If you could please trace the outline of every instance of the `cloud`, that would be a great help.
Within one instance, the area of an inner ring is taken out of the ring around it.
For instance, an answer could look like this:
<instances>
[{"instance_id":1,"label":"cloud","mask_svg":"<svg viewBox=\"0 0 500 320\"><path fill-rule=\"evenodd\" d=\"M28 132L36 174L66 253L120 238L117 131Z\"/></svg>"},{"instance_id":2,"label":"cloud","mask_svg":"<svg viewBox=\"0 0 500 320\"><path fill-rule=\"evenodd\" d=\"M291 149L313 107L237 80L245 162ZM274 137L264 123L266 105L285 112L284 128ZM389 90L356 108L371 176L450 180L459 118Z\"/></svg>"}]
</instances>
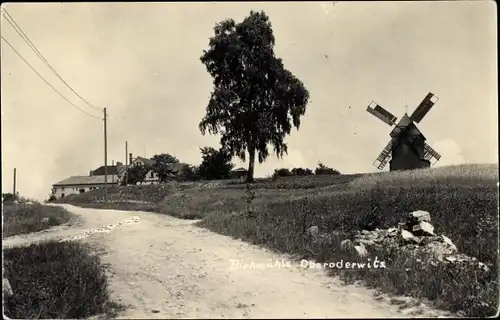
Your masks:
<instances>
[{"instance_id":1,"label":"cloud","mask_svg":"<svg viewBox=\"0 0 500 320\"><path fill-rule=\"evenodd\" d=\"M435 143L432 147L434 149L442 156L440 160L436 163L435 167L436 166L446 166L451 165L462 164L466 162L466 161L462 153L462 147L454 140L450 138L446 138Z\"/></svg>"}]
</instances>

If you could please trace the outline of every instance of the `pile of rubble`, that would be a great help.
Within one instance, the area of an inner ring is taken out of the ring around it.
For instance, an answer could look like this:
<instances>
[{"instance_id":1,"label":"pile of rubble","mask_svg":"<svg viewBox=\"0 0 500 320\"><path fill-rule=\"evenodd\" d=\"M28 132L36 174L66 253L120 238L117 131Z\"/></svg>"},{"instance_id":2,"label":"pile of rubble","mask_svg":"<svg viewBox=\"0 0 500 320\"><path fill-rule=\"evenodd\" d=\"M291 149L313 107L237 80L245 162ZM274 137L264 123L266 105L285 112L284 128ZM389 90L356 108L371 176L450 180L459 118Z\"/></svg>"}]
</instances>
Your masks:
<instances>
[{"instance_id":1,"label":"pile of rubble","mask_svg":"<svg viewBox=\"0 0 500 320\"><path fill-rule=\"evenodd\" d=\"M341 242L341 248L346 251L354 251L361 257L366 256L370 250L381 248L395 247L399 250L412 254L419 261L418 257L426 256L431 258L431 263L435 265L438 263L464 263L474 265L487 272L489 269L486 265L478 261L474 258L458 252L457 248L453 242L449 238L444 235L435 235L434 228L431 223L431 217L429 212L419 210L409 213L406 217L405 221L399 223L397 227L386 229L377 229L373 231L363 230L357 233L353 241L346 239Z\"/></svg>"}]
</instances>

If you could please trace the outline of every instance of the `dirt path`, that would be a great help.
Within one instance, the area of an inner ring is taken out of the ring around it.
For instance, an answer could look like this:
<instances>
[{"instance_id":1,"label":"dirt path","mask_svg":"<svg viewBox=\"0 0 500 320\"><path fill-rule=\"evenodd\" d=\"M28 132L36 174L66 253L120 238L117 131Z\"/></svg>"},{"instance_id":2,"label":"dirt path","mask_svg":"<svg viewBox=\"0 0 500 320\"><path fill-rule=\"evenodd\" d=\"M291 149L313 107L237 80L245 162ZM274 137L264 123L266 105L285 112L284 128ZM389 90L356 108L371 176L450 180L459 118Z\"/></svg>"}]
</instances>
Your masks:
<instances>
[{"instance_id":1,"label":"dirt path","mask_svg":"<svg viewBox=\"0 0 500 320\"><path fill-rule=\"evenodd\" d=\"M88 209L65 205L61 205L84 219L79 223L27 236L10 237L4 240L4 247L29 243L37 240L81 235L91 229L109 225L112 230L106 233L94 233L83 240L103 248L102 261L109 264L110 285L114 299L130 307L119 318L264 318L322 318L345 317L408 317L425 316L434 317L447 314L421 306L417 308L401 309L396 305L375 298L373 292L358 286L344 286L334 278L326 276L323 269L306 269L295 263L291 266L259 268L235 268L231 261L237 260L241 264L277 262L287 258L249 244L193 226L194 221L179 220L168 216L144 212ZM135 216L135 222L112 227L125 220L132 221Z\"/></svg>"}]
</instances>

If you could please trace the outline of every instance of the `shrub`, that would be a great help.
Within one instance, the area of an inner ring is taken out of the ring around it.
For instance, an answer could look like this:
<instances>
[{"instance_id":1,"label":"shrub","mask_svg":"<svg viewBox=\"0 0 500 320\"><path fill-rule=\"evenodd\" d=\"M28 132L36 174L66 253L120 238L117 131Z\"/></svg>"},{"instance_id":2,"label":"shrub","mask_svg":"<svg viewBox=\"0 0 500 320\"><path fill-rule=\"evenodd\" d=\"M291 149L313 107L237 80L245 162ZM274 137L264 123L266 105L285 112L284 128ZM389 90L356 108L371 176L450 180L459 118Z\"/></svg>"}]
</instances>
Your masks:
<instances>
[{"instance_id":1,"label":"shrub","mask_svg":"<svg viewBox=\"0 0 500 320\"><path fill-rule=\"evenodd\" d=\"M293 168L291 172L292 172L293 175L302 176L308 175L312 175L313 173L314 172L310 169L306 168Z\"/></svg>"},{"instance_id":2,"label":"shrub","mask_svg":"<svg viewBox=\"0 0 500 320\"><path fill-rule=\"evenodd\" d=\"M275 169L273 176L274 177L285 177L292 176L293 174L289 169L285 168L281 168L279 169Z\"/></svg>"},{"instance_id":3,"label":"shrub","mask_svg":"<svg viewBox=\"0 0 500 320\"><path fill-rule=\"evenodd\" d=\"M3 220L3 232L2 236L4 237L40 231L69 221L74 215L63 208L54 206L43 205L36 203L28 205L20 203L16 205L4 205ZM47 222L41 221L45 218L49 218Z\"/></svg>"},{"instance_id":4,"label":"shrub","mask_svg":"<svg viewBox=\"0 0 500 320\"><path fill-rule=\"evenodd\" d=\"M323 164L324 163L319 162L318 165L318 166L315 170L315 174L318 175L336 175L341 173L339 171L328 167Z\"/></svg>"},{"instance_id":5,"label":"shrub","mask_svg":"<svg viewBox=\"0 0 500 320\"><path fill-rule=\"evenodd\" d=\"M105 313L111 315L116 311L117 305L109 301L109 296L106 276L98 256L92 253L90 247L74 241L66 242L48 241L26 247L17 247L4 250L4 260L5 274L11 285L14 294L5 300L5 314L11 318L36 319L69 319L82 318Z\"/></svg>"}]
</instances>

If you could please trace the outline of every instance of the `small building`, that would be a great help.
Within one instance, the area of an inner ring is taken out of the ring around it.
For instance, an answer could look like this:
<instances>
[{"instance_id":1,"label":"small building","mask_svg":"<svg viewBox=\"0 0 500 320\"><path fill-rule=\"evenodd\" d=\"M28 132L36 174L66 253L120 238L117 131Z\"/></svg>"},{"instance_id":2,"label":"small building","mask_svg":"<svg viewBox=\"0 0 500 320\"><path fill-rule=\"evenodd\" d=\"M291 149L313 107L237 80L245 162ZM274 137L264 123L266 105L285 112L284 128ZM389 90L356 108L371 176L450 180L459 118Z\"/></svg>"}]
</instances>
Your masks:
<instances>
[{"instance_id":1,"label":"small building","mask_svg":"<svg viewBox=\"0 0 500 320\"><path fill-rule=\"evenodd\" d=\"M247 176L248 172L248 170L242 167L236 169L231 171L231 177L234 178L242 178Z\"/></svg>"},{"instance_id":2,"label":"small building","mask_svg":"<svg viewBox=\"0 0 500 320\"><path fill-rule=\"evenodd\" d=\"M73 176L52 185L52 194L58 199L68 195L73 194L83 193L91 190L103 188L105 185L105 175L93 175L91 176ZM118 179L116 175L107 175L107 183L109 186L113 185L117 185Z\"/></svg>"}]
</instances>

